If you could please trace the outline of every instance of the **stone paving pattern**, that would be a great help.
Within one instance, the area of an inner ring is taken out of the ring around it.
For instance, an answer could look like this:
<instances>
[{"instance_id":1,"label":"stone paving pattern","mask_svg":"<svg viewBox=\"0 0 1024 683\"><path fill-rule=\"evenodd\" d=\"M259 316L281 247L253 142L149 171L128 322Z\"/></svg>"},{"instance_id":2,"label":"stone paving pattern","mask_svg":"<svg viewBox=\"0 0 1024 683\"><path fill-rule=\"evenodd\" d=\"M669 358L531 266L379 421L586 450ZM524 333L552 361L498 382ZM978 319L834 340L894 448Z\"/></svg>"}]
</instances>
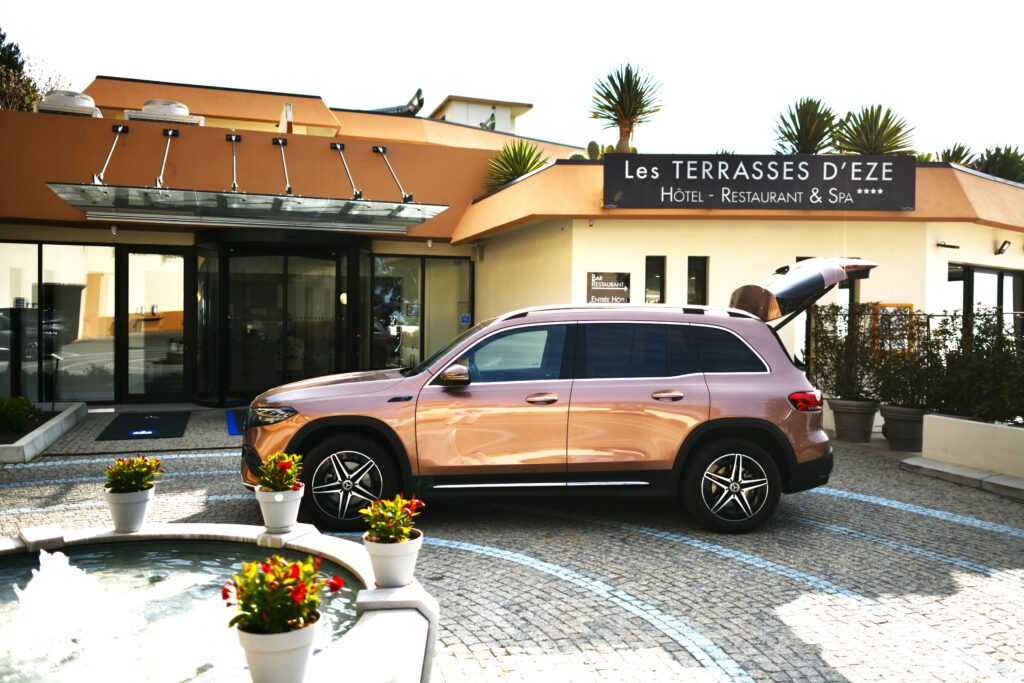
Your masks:
<instances>
[{"instance_id":1,"label":"stone paving pattern","mask_svg":"<svg viewBox=\"0 0 1024 683\"><path fill-rule=\"evenodd\" d=\"M759 531L738 537L705 533L675 505L660 501L521 499L431 503L421 519L428 541L421 552L417 576L442 605L442 626L434 667L434 681L640 680L645 681L969 681L1024 680L1024 502L899 470L897 459L871 448L838 443L836 469L829 490L853 492L949 512L1012 529L985 528L814 491L784 497L777 516ZM101 493L103 458L84 456L43 456L31 463L0 468L0 535L15 535L20 527L56 523L69 527L110 524ZM238 483L238 455L211 447L209 455L178 450L168 458L151 515L152 521L261 523L256 503Z\"/></svg>"}]
</instances>

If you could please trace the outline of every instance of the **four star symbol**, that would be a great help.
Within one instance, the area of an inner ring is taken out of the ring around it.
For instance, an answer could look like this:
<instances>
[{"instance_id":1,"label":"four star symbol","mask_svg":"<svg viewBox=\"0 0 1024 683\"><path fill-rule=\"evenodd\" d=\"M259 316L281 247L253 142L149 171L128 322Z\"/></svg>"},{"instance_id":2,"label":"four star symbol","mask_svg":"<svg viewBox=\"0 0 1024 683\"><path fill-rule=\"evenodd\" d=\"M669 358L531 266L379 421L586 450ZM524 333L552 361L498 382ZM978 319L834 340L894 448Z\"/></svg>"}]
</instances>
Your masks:
<instances>
[{"instance_id":1,"label":"four star symbol","mask_svg":"<svg viewBox=\"0 0 1024 683\"><path fill-rule=\"evenodd\" d=\"M880 188L859 188L856 190L857 194L871 194L871 195L884 193L884 189Z\"/></svg>"}]
</instances>

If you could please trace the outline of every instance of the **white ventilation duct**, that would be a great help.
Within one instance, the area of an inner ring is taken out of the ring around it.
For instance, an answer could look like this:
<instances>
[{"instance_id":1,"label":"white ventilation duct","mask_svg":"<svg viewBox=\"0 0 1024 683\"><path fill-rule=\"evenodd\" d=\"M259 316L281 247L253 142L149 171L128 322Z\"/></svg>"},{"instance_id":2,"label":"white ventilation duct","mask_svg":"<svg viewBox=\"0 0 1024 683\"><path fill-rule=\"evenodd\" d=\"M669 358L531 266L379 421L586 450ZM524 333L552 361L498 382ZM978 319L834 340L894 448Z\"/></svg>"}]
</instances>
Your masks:
<instances>
[{"instance_id":1,"label":"white ventilation duct","mask_svg":"<svg viewBox=\"0 0 1024 683\"><path fill-rule=\"evenodd\" d=\"M206 119L202 116L190 116L188 107L183 103L171 100L157 99L151 99L145 101L141 110L125 110L126 117L130 120L164 122L203 126Z\"/></svg>"},{"instance_id":2,"label":"white ventilation duct","mask_svg":"<svg viewBox=\"0 0 1024 683\"><path fill-rule=\"evenodd\" d=\"M51 113L102 118L100 110L96 108L93 98L82 93L66 90L52 90L33 106L35 112Z\"/></svg>"}]
</instances>

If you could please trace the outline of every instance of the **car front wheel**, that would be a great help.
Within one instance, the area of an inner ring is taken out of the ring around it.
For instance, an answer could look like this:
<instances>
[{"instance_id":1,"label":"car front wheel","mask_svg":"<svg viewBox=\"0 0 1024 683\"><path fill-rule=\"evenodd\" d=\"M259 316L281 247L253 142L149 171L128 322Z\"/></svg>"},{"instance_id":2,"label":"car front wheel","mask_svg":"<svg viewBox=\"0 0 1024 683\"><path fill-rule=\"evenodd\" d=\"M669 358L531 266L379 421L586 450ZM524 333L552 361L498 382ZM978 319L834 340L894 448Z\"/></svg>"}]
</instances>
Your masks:
<instances>
[{"instance_id":1,"label":"car front wheel","mask_svg":"<svg viewBox=\"0 0 1024 683\"><path fill-rule=\"evenodd\" d=\"M690 513L708 529L729 533L742 533L756 528L773 514L779 502L781 491L781 480L777 466L769 454L755 443L741 439L729 439L711 443L699 450L687 469L682 488L685 504Z\"/></svg>"},{"instance_id":2,"label":"car front wheel","mask_svg":"<svg viewBox=\"0 0 1024 683\"><path fill-rule=\"evenodd\" d=\"M310 450L303 460L303 480L306 489L303 502L307 514L317 526L337 530L358 530L364 528L359 511L378 498L395 496L399 486L397 469L388 451L375 440L359 435L331 437L319 443Z\"/></svg>"}]
</instances>

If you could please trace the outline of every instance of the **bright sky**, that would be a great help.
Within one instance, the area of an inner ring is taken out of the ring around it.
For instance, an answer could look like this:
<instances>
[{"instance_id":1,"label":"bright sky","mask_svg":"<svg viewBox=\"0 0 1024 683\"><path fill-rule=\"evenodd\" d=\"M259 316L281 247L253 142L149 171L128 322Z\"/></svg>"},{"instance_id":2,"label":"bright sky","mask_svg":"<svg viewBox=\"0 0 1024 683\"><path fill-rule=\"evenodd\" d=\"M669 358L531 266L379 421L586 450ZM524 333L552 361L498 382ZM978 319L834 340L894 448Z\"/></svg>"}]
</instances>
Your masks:
<instances>
[{"instance_id":1,"label":"bright sky","mask_svg":"<svg viewBox=\"0 0 1024 683\"><path fill-rule=\"evenodd\" d=\"M419 86L425 91L425 116L448 94L530 102L535 108L517 121L518 134L584 146L591 138L612 145L618 136L587 116L594 81L621 63L632 62L662 82L663 110L636 132L635 143L640 152L709 153L725 148L740 153L771 153L778 114L803 95L820 97L839 114L870 103L890 106L915 127L916 148L928 152L961 141L978 151L993 144L1024 146L1024 93L1020 55L1024 1L977 0L910 2L903 0L637 2L576 1L468 2L220 2L216 0L107 4L62 1L5 3L0 29L43 69L63 74L74 89L83 89L96 74L321 95L331 107L374 108L405 103Z\"/></svg>"}]
</instances>

